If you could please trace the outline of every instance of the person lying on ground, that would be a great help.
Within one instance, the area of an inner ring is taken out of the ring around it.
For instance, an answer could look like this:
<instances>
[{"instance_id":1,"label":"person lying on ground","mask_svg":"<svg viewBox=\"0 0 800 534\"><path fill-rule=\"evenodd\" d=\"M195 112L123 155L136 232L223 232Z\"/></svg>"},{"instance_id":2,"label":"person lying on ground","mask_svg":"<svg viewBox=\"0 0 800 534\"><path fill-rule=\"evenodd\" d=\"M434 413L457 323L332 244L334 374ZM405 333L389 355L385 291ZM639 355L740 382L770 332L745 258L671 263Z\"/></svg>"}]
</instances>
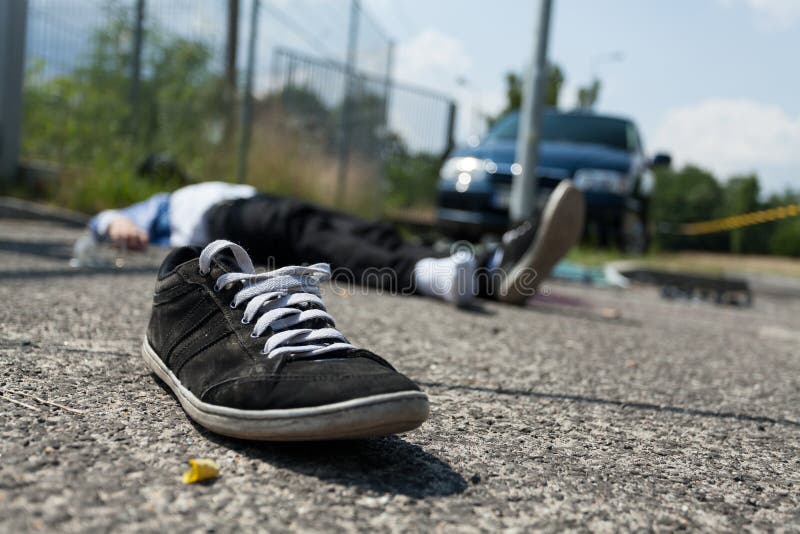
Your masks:
<instances>
[{"instance_id":1,"label":"person lying on ground","mask_svg":"<svg viewBox=\"0 0 800 534\"><path fill-rule=\"evenodd\" d=\"M214 182L187 186L126 208L99 213L89 224L94 237L139 251L151 244L176 246L161 263L154 288L152 311L142 345L142 355L149 368L170 388L190 418L213 432L238 438L275 441L348 439L384 436L416 429L429 417L429 399L419 386L377 354L352 344L338 328L323 301L319 285L332 277L397 292L435 296L463 306L478 294L520 304L580 236L583 223L583 196L566 180L553 191L538 221L526 221L506 233L501 245L478 256L461 250L442 258L431 248L408 244L391 225L361 219L294 199L256 192L252 187ZM267 271L256 271L253 261L267 265Z\"/></svg>"},{"instance_id":2,"label":"person lying on ground","mask_svg":"<svg viewBox=\"0 0 800 534\"><path fill-rule=\"evenodd\" d=\"M500 245L477 255L471 247L460 247L444 258L432 248L408 243L389 223L367 220L288 197L259 192L251 186L216 182L204 182L182 187L170 193L160 193L124 209L103 211L90 220L89 229L94 238L134 251L143 250L149 245L203 247L216 240L229 240L242 246L257 263L273 268L281 266L326 263L331 265L333 279L404 294L414 293L440 298L459 306L468 305L477 295L519 305L525 303L554 266L578 240L583 230L584 204L582 193L565 179L553 192L539 217L519 224L504 235Z\"/></svg>"}]
</instances>

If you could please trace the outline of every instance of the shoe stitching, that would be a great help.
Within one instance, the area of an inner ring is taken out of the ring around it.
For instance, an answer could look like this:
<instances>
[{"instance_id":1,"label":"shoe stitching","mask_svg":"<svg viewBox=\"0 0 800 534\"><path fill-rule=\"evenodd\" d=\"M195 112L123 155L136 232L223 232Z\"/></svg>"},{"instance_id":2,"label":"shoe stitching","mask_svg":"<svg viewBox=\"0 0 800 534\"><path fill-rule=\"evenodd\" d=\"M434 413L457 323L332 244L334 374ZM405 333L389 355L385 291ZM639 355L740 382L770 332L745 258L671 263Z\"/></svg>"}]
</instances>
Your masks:
<instances>
[{"instance_id":1,"label":"shoe stitching","mask_svg":"<svg viewBox=\"0 0 800 534\"><path fill-rule=\"evenodd\" d=\"M169 343L164 343L164 356L170 361L173 356L172 351L184 340L194 335L199 331L196 327L203 324L214 314L214 310L210 309L206 311L198 317L194 317L193 313L202 308L204 304L208 305L202 294L200 300L192 306L190 310L184 314L180 321L171 329L171 333L173 332L177 333L175 338L171 339ZM191 331L184 327L192 318L196 320L195 330Z\"/></svg>"},{"instance_id":2,"label":"shoe stitching","mask_svg":"<svg viewBox=\"0 0 800 534\"><path fill-rule=\"evenodd\" d=\"M181 284L160 292L154 293L154 307L163 305L172 302L177 298L193 291L194 288L183 283Z\"/></svg>"},{"instance_id":3,"label":"shoe stitching","mask_svg":"<svg viewBox=\"0 0 800 534\"><path fill-rule=\"evenodd\" d=\"M206 388L200 396L201 400L205 398L215 390L226 386L264 382L269 382L278 383L282 381L304 381L309 383L320 382L332 382L345 379L373 377L380 376L396 376L400 373L384 372L386 373L372 373L358 374L336 375L318 375L314 376L296 375L269 375L257 377L246 377L246 376L230 378Z\"/></svg>"},{"instance_id":4,"label":"shoe stitching","mask_svg":"<svg viewBox=\"0 0 800 534\"><path fill-rule=\"evenodd\" d=\"M225 330L201 346L198 350L179 358L178 356L189 350L187 348L183 348L177 353L172 355L171 359L170 367L173 373L177 375L181 372L182 368L186 365L201 353L207 350L208 348L222 340L232 335L232 332L226 329Z\"/></svg>"}]
</instances>

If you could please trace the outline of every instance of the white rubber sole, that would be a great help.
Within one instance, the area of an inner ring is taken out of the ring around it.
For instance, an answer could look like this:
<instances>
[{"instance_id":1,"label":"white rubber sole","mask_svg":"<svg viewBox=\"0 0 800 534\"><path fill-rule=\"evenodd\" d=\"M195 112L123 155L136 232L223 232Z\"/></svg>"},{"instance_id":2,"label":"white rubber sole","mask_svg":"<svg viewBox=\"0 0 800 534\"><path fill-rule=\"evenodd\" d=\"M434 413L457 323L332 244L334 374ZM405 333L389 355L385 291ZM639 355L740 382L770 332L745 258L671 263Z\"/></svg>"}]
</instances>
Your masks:
<instances>
[{"instance_id":1,"label":"white rubber sole","mask_svg":"<svg viewBox=\"0 0 800 534\"><path fill-rule=\"evenodd\" d=\"M182 385L178 379L167 367L145 339L142 346L142 354L147 366L169 386L188 415L199 424L216 433L237 438L268 441L306 441L367 438L384 436L408 431L417 428L429 417L429 403L425 393L417 391L400 392L370 396L327 405L305 408L268 410L244 410L210 404L202 401Z\"/></svg>"},{"instance_id":2,"label":"white rubber sole","mask_svg":"<svg viewBox=\"0 0 800 534\"><path fill-rule=\"evenodd\" d=\"M566 179L561 181L551 194L544 208L533 244L502 282L498 297L500 301L513 304L522 304L535 293L540 283L547 277L554 267L579 240L583 232L585 217L585 202L583 193L574 186L571 181Z\"/></svg>"}]
</instances>

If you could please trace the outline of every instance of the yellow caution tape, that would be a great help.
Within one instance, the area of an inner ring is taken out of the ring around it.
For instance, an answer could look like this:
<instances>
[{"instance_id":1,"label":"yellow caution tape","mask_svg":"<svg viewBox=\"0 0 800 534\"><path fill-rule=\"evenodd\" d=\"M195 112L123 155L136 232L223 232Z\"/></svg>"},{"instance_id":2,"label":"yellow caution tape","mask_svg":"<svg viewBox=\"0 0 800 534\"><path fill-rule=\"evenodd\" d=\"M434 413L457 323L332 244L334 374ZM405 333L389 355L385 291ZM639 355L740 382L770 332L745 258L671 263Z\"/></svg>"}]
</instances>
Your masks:
<instances>
[{"instance_id":1,"label":"yellow caution tape","mask_svg":"<svg viewBox=\"0 0 800 534\"><path fill-rule=\"evenodd\" d=\"M793 204L749 213L731 216L713 220L701 222L683 224L680 232L684 235L699 235L731 230L781 219L796 216L800 213L800 204Z\"/></svg>"},{"instance_id":2,"label":"yellow caution tape","mask_svg":"<svg viewBox=\"0 0 800 534\"><path fill-rule=\"evenodd\" d=\"M214 460L206 459L190 459L188 462L190 466L190 469L184 472L182 476L183 483L188 484L199 482L217 477L219 474L219 467Z\"/></svg>"}]
</instances>

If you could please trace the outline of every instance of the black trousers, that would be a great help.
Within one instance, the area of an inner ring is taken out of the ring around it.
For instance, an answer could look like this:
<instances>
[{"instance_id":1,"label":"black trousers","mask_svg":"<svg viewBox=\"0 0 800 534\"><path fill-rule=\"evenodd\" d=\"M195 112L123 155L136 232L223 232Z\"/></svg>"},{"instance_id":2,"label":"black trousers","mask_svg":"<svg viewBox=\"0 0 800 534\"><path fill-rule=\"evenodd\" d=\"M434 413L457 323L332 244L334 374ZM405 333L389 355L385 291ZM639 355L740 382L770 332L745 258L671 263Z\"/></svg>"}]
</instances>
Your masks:
<instances>
[{"instance_id":1,"label":"black trousers","mask_svg":"<svg viewBox=\"0 0 800 534\"><path fill-rule=\"evenodd\" d=\"M226 239L242 245L257 263L272 267L323 262L331 264L334 278L362 285L378 286L388 290L402 290L412 287L412 275L414 266L421 258L437 256L431 248L407 244L391 224L369 221L291 198L267 194L260 194L253 197L223 202L212 207L205 217L210 239Z\"/></svg>"}]
</instances>

